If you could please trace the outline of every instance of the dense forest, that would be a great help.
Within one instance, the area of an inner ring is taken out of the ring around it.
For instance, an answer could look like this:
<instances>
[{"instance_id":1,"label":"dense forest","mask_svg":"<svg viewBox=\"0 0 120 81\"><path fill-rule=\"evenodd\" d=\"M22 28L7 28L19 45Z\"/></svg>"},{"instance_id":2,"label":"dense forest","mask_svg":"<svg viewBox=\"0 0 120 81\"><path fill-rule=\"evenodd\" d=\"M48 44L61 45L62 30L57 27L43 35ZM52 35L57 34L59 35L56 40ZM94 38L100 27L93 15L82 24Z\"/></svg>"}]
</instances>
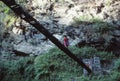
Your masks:
<instances>
[{"instance_id":1,"label":"dense forest","mask_svg":"<svg viewBox=\"0 0 120 81\"><path fill-rule=\"evenodd\" d=\"M77 58L81 60L81 58L85 64L84 60L89 60L88 63L93 62L87 67L91 68L92 72L90 75L86 74L85 69L78 64L75 60L71 58L50 41L48 37L45 36L31 25L25 21L20 17L16 14L7 6L0 0L0 81L120 81L120 27L120 1L118 0L32 0L15 0L17 4L19 4L24 10L27 13L34 18L44 27L56 38L63 44L63 38L65 35L68 37L70 45L66 48L71 51ZM93 63L95 57L99 58L98 64Z\"/></svg>"}]
</instances>

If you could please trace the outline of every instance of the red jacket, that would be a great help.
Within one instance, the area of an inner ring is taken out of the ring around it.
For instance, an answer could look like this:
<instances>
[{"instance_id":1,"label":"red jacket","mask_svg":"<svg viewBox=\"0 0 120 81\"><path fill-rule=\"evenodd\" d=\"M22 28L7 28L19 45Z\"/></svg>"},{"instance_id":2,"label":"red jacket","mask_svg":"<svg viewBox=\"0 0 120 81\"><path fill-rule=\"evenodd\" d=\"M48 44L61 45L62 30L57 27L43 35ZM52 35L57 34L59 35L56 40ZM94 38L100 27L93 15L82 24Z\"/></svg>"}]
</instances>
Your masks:
<instances>
[{"instance_id":1,"label":"red jacket","mask_svg":"<svg viewBox=\"0 0 120 81\"><path fill-rule=\"evenodd\" d=\"M69 42L67 37L64 37L64 45L65 47L69 46Z\"/></svg>"}]
</instances>

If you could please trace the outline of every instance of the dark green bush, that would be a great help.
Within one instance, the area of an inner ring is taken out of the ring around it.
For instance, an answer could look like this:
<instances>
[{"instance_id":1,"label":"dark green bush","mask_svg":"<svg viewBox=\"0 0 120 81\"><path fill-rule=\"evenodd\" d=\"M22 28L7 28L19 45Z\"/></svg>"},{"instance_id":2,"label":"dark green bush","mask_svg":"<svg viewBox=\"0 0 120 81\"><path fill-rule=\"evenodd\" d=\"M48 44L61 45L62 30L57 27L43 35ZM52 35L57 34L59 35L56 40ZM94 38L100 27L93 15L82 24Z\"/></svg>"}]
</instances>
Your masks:
<instances>
[{"instance_id":1,"label":"dark green bush","mask_svg":"<svg viewBox=\"0 0 120 81\"><path fill-rule=\"evenodd\" d=\"M91 47L84 47L80 48L74 47L70 47L70 50L79 58L94 58L92 57L96 56L100 57L101 60L112 60L114 57L115 56L111 53L106 52L102 51L97 51L95 48Z\"/></svg>"},{"instance_id":2,"label":"dark green bush","mask_svg":"<svg viewBox=\"0 0 120 81\"><path fill-rule=\"evenodd\" d=\"M77 77L75 76L81 76L82 74L82 69L79 65L66 55L60 50L57 48L53 48L55 49L51 49L48 53L49 54L45 54L38 56L35 60L35 69L37 74L38 74L36 78L39 79L45 78L46 77L48 79L58 79L58 81L61 79L61 81L67 81L71 78L66 78L72 76L73 76Z\"/></svg>"},{"instance_id":3,"label":"dark green bush","mask_svg":"<svg viewBox=\"0 0 120 81\"><path fill-rule=\"evenodd\" d=\"M19 60L14 60L10 61L8 60L4 60L0 62L0 66L1 65L3 66L1 67L0 68L1 69L0 76L4 77L3 78L2 77L0 81L33 81L32 78L34 75L34 67L33 63L34 61L33 60L35 59L31 58L22 58Z\"/></svg>"},{"instance_id":4,"label":"dark green bush","mask_svg":"<svg viewBox=\"0 0 120 81\"><path fill-rule=\"evenodd\" d=\"M120 72L120 59L117 59L115 62L114 69Z\"/></svg>"},{"instance_id":5,"label":"dark green bush","mask_svg":"<svg viewBox=\"0 0 120 81\"><path fill-rule=\"evenodd\" d=\"M82 76L83 72L82 68L74 61L60 50L61 49L56 48L52 48L48 53L44 54L42 54L36 57L37 58L31 57L27 57L16 60L4 60L0 61L0 81L70 81L74 79L74 80L81 81L111 81L108 77L99 78L99 77L92 78L91 80L90 79L89 77L84 77ZM97 49L91 47L87 47L79 48L73 46L68 48L69 49L79 58L92 58L94 56L99 56L101 60L102 59L106 59L109 60L109 58L112 59L114 59L113 58L112 54L105 52L100 52L96 50ZM111 75L113 79L119 79L118 76L120 74L115 73L116 75L112 75L114 74L113 72Z\"/></svg>"},{"instance_id":6,"label":"dark green bush","mask_svg":"<svg viewBox=\"0 0 120 81\"><path fill-rule=\"evenodd\" d=\"M111 81L120 81L120 72L116 71L112 72L110 76L111 78L110 77Z\"/></svg>"}]
</instances>

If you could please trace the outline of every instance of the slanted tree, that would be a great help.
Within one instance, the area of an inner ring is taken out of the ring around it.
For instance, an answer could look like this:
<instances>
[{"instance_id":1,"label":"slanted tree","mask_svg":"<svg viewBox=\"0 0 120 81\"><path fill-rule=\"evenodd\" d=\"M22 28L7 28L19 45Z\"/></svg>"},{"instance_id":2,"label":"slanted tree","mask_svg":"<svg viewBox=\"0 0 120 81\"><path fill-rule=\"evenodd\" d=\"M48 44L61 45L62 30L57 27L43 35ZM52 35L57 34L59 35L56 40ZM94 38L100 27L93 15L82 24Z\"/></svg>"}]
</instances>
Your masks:
<instances>
[{"instance_id":1,"label":"slanted tree","mask_svg":"<svg viewBox=\"0 0 120 81\"><path fill-rule=\"evenodd\" d=\"M67 49L64 45L60 43L60 41L56 38L46 29L35 19L33 17L23 10L23 9L20 5L16 4L15 0L10 1L12 0L0 0L3 2L9 7L18 15L24 20L31 24L33 26L43 34L50 40L66 54L79 64L88 71L89 74L92 73L91 69L84 64L82 60L82 59L77 58L71 51Z\"/></svg>"}]
</instances>

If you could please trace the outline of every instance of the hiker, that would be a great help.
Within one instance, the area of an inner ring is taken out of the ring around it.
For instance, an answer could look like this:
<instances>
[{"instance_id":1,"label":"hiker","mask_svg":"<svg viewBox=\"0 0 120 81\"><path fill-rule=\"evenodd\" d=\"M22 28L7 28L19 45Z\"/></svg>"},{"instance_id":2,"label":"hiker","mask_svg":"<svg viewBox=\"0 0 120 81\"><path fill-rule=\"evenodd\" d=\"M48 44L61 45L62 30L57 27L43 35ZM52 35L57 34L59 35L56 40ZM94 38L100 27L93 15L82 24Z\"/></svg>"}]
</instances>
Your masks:
<instances>
[{"instance_id":1,"label":"hiker","mask_svg":"<svg viewBox=\"0 0 120 81\"><path fill-rule=\"evenodd\" d=\"M64 46L67 47L69 46L69 40L65 34L64 39Z\"/></svg>"}]
</instances>

